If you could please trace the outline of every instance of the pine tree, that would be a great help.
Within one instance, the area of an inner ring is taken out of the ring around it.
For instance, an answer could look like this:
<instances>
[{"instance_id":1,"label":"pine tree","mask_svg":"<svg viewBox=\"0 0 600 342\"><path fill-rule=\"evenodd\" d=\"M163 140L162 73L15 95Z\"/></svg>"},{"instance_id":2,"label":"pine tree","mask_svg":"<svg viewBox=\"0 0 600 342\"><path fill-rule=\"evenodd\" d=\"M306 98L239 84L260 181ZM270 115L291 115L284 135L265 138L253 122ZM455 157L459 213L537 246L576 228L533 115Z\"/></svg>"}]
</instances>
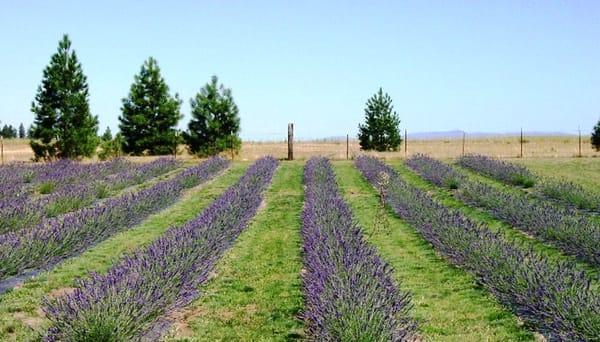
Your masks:
<instances>
[{"instance_id":1,"label":"pine tree","mask_svg":"<svg viewBox=\"0 0 600 342\"><path fill-rule=\"evenodd\" d=\"M90 113L88 100L89 96L87 80L76 54L71 48L71 42L66 34L64 35L58 46L58 50L51 58L50 64L44 69L42 82L39 87L31 109L35 116L34 123L30 131L31 144L36 160L43 159L48 160L56 157L65 158L75 158L85 156L90 156L94 153L98 143L97 137L98 119Z\"/></svg>"},{"instance_id":2,"label":"pine tree","mask_svg":"<svg viewBox=\"0 0 600 342\"><path fill-rule=\"evenodd\" d=\"M239 110L235 103L230 89L226 88L222 85L218 85L218 80L217 76L213 76L210 82L204 86L191 102L191 112L192 118L188 125L188 131L184 133L184 139L188 147L189 153L201 156L213 155L229 149L238 152L241 146L241 141L239 137L240 127L240 119L238 115Z\"/></svg>"},{"instance_id":3,"label":"pine tree","mask_svg":"<svg viewBox=\"0 0 600 342\"><path fill-rule=\"evenodd\" d=\"M110 127L107 126L105 131L101 137L102 140L105 141L111 141L113 139L111 129L110 131Z\"/></svg>"},{"instance_id":4,"label":"pine tree","mask_svg":"<svg viewBox=\"0 0 600 342\"><path fill-rule=\"evenodd\" d=\"M17 137L17 130L11 125L7 125L5 124L0 131L0 136L1 136L6 139L12 139Z\"/></svg>"},{"instance_id":5,"label":"pine tree","mask_svg":"<svg viewBox=\"0 0 600 342\"><path fill-rule=\"evenodd\" d=\"M600 119L597 124L595 126L592 133L591 138L591 142L592 146L596 151L600 151Z\"/></svg>"},{"instance_id":6,"label":"pine tree","mask_svg":"<svg viewBox=\"0 0 600 342\"><path fill-rule=\"evenodd\" d=\"M391 97L381 89L367 101L365 111L365 124L359 124L359 132L358 136L361 149L365 150L388 151L396 151L400 145L402 140L400 134L399 127L400 121L398 115L393 109L392 101Z\"/></svg>"},{"instance_id":7,"label":"pine tree","mask_svg":"<svg viewBox=\"0 0 600 342\"><path fill-rule=\"evenodd\" d=\"M18 134L20 139L22 139L26 138L26 133L25 128L22 122L19 126L19 129Z\"/></svg>"},{"instance_id":8,"label":"pine tree","mask_svg":"<svg viewBox=\"0 0 600 342\"><path fill-rule=\"evenodd\" d=\"M169 94L169 88L161 75L159 66L154 58L150 57L142 66L139 74L135 76L134 82L131 87L128 97L123 99L122 114L119 118L120 123L119 127L124 139L123 151L137 155L145 153L153 155L171 154L175 152L179 141L176 128L178 122L182 117L180 110L181 102L176 93L174 97Z\"/></svg>"}]
</instances>

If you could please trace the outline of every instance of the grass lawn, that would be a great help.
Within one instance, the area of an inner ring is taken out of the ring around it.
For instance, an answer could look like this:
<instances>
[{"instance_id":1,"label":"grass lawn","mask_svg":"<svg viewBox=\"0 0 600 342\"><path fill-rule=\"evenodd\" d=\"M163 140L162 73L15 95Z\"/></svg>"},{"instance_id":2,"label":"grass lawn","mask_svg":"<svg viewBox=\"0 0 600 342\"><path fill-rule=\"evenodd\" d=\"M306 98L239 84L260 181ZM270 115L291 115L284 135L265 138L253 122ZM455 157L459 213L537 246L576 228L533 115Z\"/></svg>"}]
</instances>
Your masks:
<instances>
[{"instance_id":1,"label":"grass lawn","mask_svg":"<svg viewBox=\"0 0 600 342\"><path fill-rule=\"evenodd\" d=\"M406 181L426 191L431 195L439 202L448 207L457 210L467 217L471 219L486 225L490 230L502 233L509 239L526 246L532 247L535 251L540 253L551 260L573 261L578 269L585 272L593 278L597 279L600 274L599 269L585 262L577 260L575 257L564 254L557 248L513 227L509 224L501 220L495 218L484 209L473 207L452 196L454 190L439 187L425 180L405 166L403 162L395 162L390 164L399 172ZM467 169L455 166L459 171L463 172L466 176L485 183L500 189L503 191L524 195L523 191L517 187L511 186L481 175Z\"/></svg>"},{"instance_id":2,"label":"grass lawn","mask_svg":"<svg viewBox=\"0 0 600 342\"><path fill-rule=\"evenodd\" d=\"M42 299L45 295L61 293L74 285L75 280L86 276L90 272L105 272L125 254L151 242L173 225L180 225L193 218L214 200L228 187L234 184L243 173L249 163L234 163L229 169L215 179L187 191L177 203L162 211L148 218L132 229L120 233L91 248L80 256L69 259L52 270L44 273L28 281L22 286L7 293L0 297L0 341L24 341L36 336L38 332L43 330L47 323L40 308Z\"/></svg>"},{"instance_id":3,"label":"grass lawn","mask_svg":"<svg viewBox=\"0 0 600 342\"><path fill-rule=\"evenodd\" d=\"M552 178L558 180L565 180L580 184L588 189L596 192L600 192L600 158L538 158L534 159L515 159L510 161L521 164L527 167L536 174L540 176Z\"/></svg>"},{"instance_id":4,"label":"grass lawn","mask_svg":"<svg viewBox=\"0 0 600 342\"><path fill-rule=\"evenodd\" d=\"M299 233L300 225L300 216L303 204L303 188L302 184L303 166L300 162L282 162L274 177L273 182L266 193L264 205L250 225L240 236L233 247L217 265L214 278L203 289L203 295L186 310L171 339L194 341L231 341L292 340L302 337L302 323L296 318L303 306L300 275L302 264L300 252L301 242Z\"/></svg>"},{"instance_id":5,"label":"grass lawn","mask_svg":"<svg viewBox=\"0 0 600 342\"><path fill-rule=\"evenodd\" d=\"M376 191L349 162L334 162L338 183L356 218L363 228L367 239L377 247L382 257L394 267L396 278L400 283L400 287L413 293L413 315L420 323L419 333L427 341L521 341L534 340L534 335L518 324L517 317L504 308L484 289L476 284L474 277L462 270L451 265L437 255L431 246L418 234L416 230L401 220L390 210L385 211L389 224L389 232L373 229L376 216L382 213L377 209L379 199Z\"/></svg>"}]
</instances>

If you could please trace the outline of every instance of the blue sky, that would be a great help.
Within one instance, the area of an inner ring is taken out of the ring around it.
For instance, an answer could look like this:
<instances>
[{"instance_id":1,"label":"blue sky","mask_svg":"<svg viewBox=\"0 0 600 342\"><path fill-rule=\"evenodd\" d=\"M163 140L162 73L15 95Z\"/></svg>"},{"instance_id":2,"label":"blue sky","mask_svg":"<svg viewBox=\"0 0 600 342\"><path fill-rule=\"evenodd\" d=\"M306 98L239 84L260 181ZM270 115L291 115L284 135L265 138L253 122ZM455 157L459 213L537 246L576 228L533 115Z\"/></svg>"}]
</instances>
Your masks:
<instances>
[{"instance_id":1,"label":"blue sky","mask_svg":"<svg viewBox=\"0 0 600 342\"><path fill-rule=\"evenodd\" d=\"M182 128L188 124L189 99L215 74L231 89L240 109L243 138L262 140L285 139L287 122L295 122L297 137L308 138L354 135L363 116L364 103L380 86L391 95L403 126L411 132L454 130L497 132L514 132L519 130L576 132L578 126L588 133L600 117L600 1L570 1L240 1L0 1L0 121L14 125L31 123L30 105L42 76L42 72L63 33L69 33L88 77L92 113L99 116L102 131L107 125L116 130L122 97L126 96L134 75L148 55L156 58L171 89L184 100Z\"/></svg>"}]
</instances>

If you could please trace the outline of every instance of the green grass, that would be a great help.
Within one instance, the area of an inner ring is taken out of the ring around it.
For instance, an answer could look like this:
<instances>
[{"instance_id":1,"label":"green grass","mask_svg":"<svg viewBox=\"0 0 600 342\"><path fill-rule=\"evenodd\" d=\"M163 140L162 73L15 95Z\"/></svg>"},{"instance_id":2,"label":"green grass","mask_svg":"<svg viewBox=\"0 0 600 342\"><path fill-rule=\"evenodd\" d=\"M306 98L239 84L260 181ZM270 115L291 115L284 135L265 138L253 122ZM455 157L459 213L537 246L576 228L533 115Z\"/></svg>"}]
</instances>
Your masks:
<instances>
[{"instance_id":1,"label":"green grass","mask_svg":"<svg viewBox=\"0 0 600 342\"><path fill-rule=\"evenodd\" d=\"M127 253L131 252L153 241L173 225L180 225L192 219L215 199L228 187L235 183L245 170L247 163L235 163L223 174L209 182L187 191L180 201L168 208L148 218L132 229L120 233L91 248L81 255L68 260L48 272L43 273L0 297L0 341L20 341L29 340L46 327L47 323L40 309L42 299L45 295L59 293L74 285L75 280L87 276L89 272L105 272Z\"/></svg>"},{"instance_id":2,"label":"green grass","mask_svg":"<svg viewBox=\"0 0 600 342\"><path fill-rule=\"evenodd\" d=\"M429 192L437 200L444 205L457 210L466 216L487 226L490 230L502 233L506 237L519 243L533 248L534 250L552 260L559 261L573 261L578 269L587 273L592 278L597 280L600 275L600 269L591 265L572 256L564 254L557 248L548 243L544 242L529 234L520 230L501 220L495 218L484 209L471 206L454 197L454 192L447 189L438 187L420 177L401 162L394 164L395 168L408 182ZM455 165L455 168L471 179L482 182L505 192L509 192L518 195L526 195L522 188L507 185L499 181L476 173L470 170ZM591 218L600 221L600 217L593 217Z\"/></svg>"},{"instance_id":3,"label":"green grass","mask_svg":"<svg viewBox=\"0 0 600 342\"><path fill-rule=\"evenodd\" d=\"M192 341L240 341L285 340L300 338L302 334L302 324L296 317L302 307L302 300L300 275L302 264L300 253L300 216L303 204L302 165L296 162L284 162L280 166L266 195L264 206L247 229L241 234L236 243L216 267L215 276L204 288L202 297L185 310L184 316L176 327L176 338Z\"/></svg>"},{"instance_id":4,"label":"green grass","mask_svg":"<svg viewBox=\"0 0 600 342\"><path fill-rule=\"evenodd\" d=\"M385 212L390 226L389 233L382 230L372 230L378 214L378 196L376 191L349 162L334 162L338 183L356 218L363 228L367 239L377 247L382 257L394 267L396 277L402 289L410 291L413 295L413 315L420 323L419 332L423 339L430 341L521 341L534 340L534 335L518 324L517 317L504 308L484 289L476 284L474 277L462 270L451 265L437 255L429 243L422 239L415 229L405 223L389 210Z\"/></svg>"},{"instance_id":5,"label":"green grass","mask_svg":"<svg viewBox=\"0 0 600 342\"><path fill-rule=\"evenodd\" d=\"M567 180L581 185L588 189L596 192L600 192L600 158L544 158L526 159L513 159L509 161L521 164L527 167L537 175L550 178L557 180Z\"/></svg>"}]
</instances>

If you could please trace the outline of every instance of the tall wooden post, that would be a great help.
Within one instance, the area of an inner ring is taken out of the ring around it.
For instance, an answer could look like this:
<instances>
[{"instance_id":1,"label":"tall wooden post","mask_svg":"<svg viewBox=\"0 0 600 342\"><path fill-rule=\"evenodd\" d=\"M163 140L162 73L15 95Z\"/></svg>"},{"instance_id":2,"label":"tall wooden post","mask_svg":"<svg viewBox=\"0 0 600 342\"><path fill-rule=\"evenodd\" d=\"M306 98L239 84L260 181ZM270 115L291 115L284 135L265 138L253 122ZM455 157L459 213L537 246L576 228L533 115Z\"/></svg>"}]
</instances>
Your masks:
<instances>
[{"instance_id":1,"label":"tall wooden post","mask_svg":"<svg viewBox=\"0 0 600 342\"><path fill-rule=\"evenodd\" d=\"M462 146L462 154L464 157L465 153L465 142L466 134L463 130Z\"/></svg>"},{"instance_id":2,"label":"tall wooden post","mask_svg":"<svg viewBox=\"0 0 600 342\"><path fill-rule=\"evenodd\" d=\"M579 137L578 146L578 157L582 157L581 144L581 130L579 126L578 128Z\"/></svg>"},{"instance_id":3,"label":"tall wooden post","mask_svg":"<svg viewBox=\"0 0 600 342\"><path fill-rule=\"evenodd\" d=\"M346 159L349 160L349 136L347 133L346 146Z\"/></svg>"},{"instance_id":4,"label":"tall wooden post","mask_svg":"<svg viewBox=\"0 0 600 342\"><path fill-rule=\"evenodd\" d=\"M520 140L520 158L523 158L523 130L521 127Z\"/></svg>"},{"instance_id":5,"label":"tall wooden post","mask_svg":"<svg viewBox=\"0 0 600 342\"><path fill-rule=\"evenodd\" d=\"M408 143L407 136L407 129L405 129L404 142L405 142L404 145L405 159L407 156L407 141Z\"/></svg>"},{"instance_id":6,"label":"tall wooden post","mask_svg":"<svg viewBox=\"0 0 600 342\"><path fill-rule=\"evenodd\" d=\"M0 155L1 163L3 166L4 162L4 155L3 138L4 140L3 136L0 136Z\"/></svg>"},{"instance_id":7,"label":"tall wooden post","mask_svg":"<svg viewBox=\"0 0 600 342\"><path fill-rule=\"evenodd\" d=\"M293 160L293 130L294 128L293 123L289 123L288 126L288 160Z\"/></svg>"}]
</instances>

